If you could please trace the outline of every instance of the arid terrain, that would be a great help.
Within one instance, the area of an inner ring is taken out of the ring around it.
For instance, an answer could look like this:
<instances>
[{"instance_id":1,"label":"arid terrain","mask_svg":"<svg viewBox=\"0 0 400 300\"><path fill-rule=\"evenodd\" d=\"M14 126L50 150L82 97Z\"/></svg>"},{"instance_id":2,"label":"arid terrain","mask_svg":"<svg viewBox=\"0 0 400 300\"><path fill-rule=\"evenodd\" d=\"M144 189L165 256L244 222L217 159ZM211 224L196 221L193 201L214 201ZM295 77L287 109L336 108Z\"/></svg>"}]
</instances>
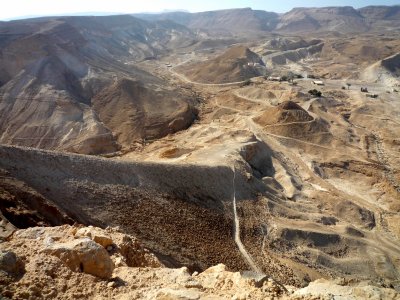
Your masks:
<instances>
[{"instance_id":1,"label":"arid terrain","mask_svg":"<svg viewBox=\"0 0 400 300\"><path fill-rule=\"evenodd\" d=\"M373 6L360 9L350 7L296 8L284 15L248 9L238 9L190 14L182 12L101 17L50 17L0 23L0 205L1 217L0 294L7 299L378 299L400 299L400 7Z\"/></svg>"}]
</instances>

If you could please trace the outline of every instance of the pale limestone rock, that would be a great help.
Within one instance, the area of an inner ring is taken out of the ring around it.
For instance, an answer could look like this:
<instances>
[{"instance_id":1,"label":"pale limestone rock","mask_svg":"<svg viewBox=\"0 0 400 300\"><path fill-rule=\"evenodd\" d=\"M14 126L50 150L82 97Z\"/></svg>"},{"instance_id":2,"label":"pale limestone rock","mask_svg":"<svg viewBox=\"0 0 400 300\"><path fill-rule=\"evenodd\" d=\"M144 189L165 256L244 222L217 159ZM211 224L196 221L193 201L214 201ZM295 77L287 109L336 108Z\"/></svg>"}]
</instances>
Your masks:
<instances>
[{"instance_id":1,"label":"pale limestone rock","mask_svg":"<svg viewBox=\"0 0 400 300\"><path fill-rule=\"evenodd\" d=\"M357 300L372 299L376 300L383 299L400 299L400 294L393 289L389 289L385 288L377 287L365 284L361 284L353 286L339 285L331 281L324 279L319 279L315 281L310 283L309 286L294 292L294 296L303 297L307 296L318 297L322 299L336 299ZM327 298L329 294L331 298Z\"/></svg>"},{"instance_id":2,"label":"pale limestone rock","mask_svg":"<svg viewBox=\"0 0 400 300\"><path fill-rule=\"evenodd\" d=\"M64 243L55 243L45 248L43 252L57 257L74 272L84 272L104 279L111 278L114 267L114 264L106 251L102 246L87 238L83 238Z\"/></svg>"},{"instance_id":3,"label":"pale limestone rock","mask_svg":"<svg viewBox=\"0 0 400 300\"><path fill-rule=\"evenodd\" d=\"M240 273L234 273L226 271L226 266L222 264L217 265L209 268L202 273L197 276L201 281L203 286L210 289L218 288L222 288L229 287L233 285L239 285L240 283L241 277Z\"/></svg>"},{"instance_id":4,"label":"pale limestone rock","mask_svg":"<svg viewBox=\"0 0 400 300\"><path fill-rule=\"evenodd\" d=\"M105 248L112 246L113 242L112 238L106 235L102 229L100 229L93 227L83 227L85 228L81 228L75 233L75 237L88 237Z\"/></svg>"},{"instance_id":5,"label":"pale limestone rock","mask_svg":"<svg viewBox=\"0 0 400 300\"><path fill-rule=\"evenodd\" d=\"M125 267L127 266L125 258L123 256L119 256L120 255L116 256L113 256L113 262L114 260L115 267Z\"/></svg>"},{"instance_id":6,"label":"pale limestone rock","mask_svg":"<svg viewBox=\"0 0 400 300\"><path fill-rule=\"evenodd\" d=\"M155 299L160 300L197 300L201 298L201 294L202 294L200 291L183 289L176 289L178 290L167 288L165 288L160 290L157 294Z\"/></svg>"},{"instance_id":7,"label":"pale limestone rock","mask_svg":"<svg viewBox=\"0 0 400 300\"><path fill-rule=\"evenodd\" d=\"M33 227L31 228L24 229L20 230L17 230L14 235L16 238L25 239L40 239L44 235L46 228L44 227Z\"/></svg>"}]
</instances>

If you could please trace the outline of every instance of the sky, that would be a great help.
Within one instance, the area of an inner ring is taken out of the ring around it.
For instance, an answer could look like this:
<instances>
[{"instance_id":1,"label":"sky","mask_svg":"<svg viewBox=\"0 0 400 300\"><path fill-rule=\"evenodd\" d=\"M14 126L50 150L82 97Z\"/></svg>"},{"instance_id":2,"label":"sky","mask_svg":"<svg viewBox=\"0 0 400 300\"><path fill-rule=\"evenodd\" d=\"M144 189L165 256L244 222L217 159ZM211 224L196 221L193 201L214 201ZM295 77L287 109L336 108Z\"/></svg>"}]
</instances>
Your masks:
<instances>
[{"instance_id":1,"label":"sky","mask_svg":"<svg viewBox=\"0 0 400 300\"><path fill-rule=\"evenodd\" d=\"M259 9L281 13L286 12L295 7L345 6L349 5L356 8L371 5L399 5L399 0L367 0L363 1L359 0L339 0L335 1L311 0L276 0L272 1L268 0L197 0L193 1L185 0L151 0L147 1L139 0L39 0L0 0L4 2L0 11L0 20L7 20L24 17L33 16L64 15L68 15L80 13L124 13L147 12L160 12L164 10L186 10L191 12L195 12L221 9L250 7L254 9Z\"/></svg>"}]
</instances>

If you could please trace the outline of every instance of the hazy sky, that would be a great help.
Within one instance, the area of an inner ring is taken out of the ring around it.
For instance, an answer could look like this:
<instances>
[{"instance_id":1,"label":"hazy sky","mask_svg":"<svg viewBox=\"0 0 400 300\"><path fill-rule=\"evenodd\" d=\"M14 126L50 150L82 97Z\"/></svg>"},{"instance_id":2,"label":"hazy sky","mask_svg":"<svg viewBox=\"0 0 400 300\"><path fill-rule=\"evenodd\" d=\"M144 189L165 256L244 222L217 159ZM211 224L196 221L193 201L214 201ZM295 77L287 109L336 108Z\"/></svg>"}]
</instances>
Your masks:
<instances>
[{"instance_id":1,"label":"hazy sky","mask_svg":"<svg viewBox=\"0 0 400 300\"><path fill-rule=\"evenodd\" d=\"M83 12L115 12L122 13L145 12L157 12L165 10L170 10L183 9L193 12L231 8L237 8L250 7L254 9L259 9L278 12L285 12L294 7L317 6L339 6L350 5L356 7L360 7L370 5L394 5L399 4L399 0L367 0L363 1L359 0L340 0L336 1L298 0L252 0L246 1L242 0L198 0L194 1L184 0L150 0L146 1L142 0L46 0L2 0L3 4L0 11L0 20L4 20L24 16L51 15L65 15Z\"/></svg>"}]
</instances>

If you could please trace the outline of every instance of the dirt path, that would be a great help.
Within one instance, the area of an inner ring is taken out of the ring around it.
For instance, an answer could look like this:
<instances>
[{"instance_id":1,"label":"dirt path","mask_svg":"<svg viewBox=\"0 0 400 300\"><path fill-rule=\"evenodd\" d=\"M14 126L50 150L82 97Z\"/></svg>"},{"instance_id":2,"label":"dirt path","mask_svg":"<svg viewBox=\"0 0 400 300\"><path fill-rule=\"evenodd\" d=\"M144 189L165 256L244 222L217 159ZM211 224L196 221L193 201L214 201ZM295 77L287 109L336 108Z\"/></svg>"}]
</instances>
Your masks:
<instances>
[{"instance_id":1,"label":"dirt path","mask_svg":"<svg viewBox=\"0 0 400 300\"><path fill-rule=\"evenodd\" d=\"M314 118L313 120L307 121L292 122L276 124L264 125L264 127L281 127L293 125L301 125L310 124L314 122L315 120Z\"/></svg>"},{"instance_id":2,"label":"dirt path","mask_svg":"<svg viewBox=\"0 0 400 300\"><path fill-rule=\"evenodd\" d=\"M335 149L317 144L309 142L294 138L283 136L278 135L262 131L262 135L263 134L279 139L292 140L301 143L317 147L322 148L326 150L333 151L335 151ZM256 125L253 120L250 117L246 119L246 121L251 131L256 134L257 133L258 135L259 131L256 127Z\"/></svg>"},{"instance_id":3,"label":"dirt path","mask_svg":"<svg viewBox=\"0 0 400 300\"><path fill-rule=\"evenodd\" d=\"M242 255L245 259L248 264L254 272L261 274L262 272L261 270L256 264L245 248L241 240L240 235L240 226L239 219L237 213L236 199L235 178L236 176L235 167L232 168L233 172L233 199L234 221L234 240L238 248Z\"/></svg>"},{"instance_id":4,"label":"dirt path","mask_svg":"<svg viewBox=\"0 0 400 300\"><path fill-rule=\"evenodd\" d=\"M218 103L217 99L215 99L214 103L217 107L230 110L240 113L243 113L243 110L241 110L227 106L222 105Z\"/></svg>"},{"instance_id":5,"label":"dirt path","mask_svg":"<svg viewBox=\"0 0 400 300\"><path fill-rule=\"evenodd\" d=\"M259 104L266 105L264 106L270 107L274 107L272 106L268 103L266 101L254 99L244 96L239 94L238 91L234 91L232 94L237 97L245 100Z\"/></svg>"}]
</instances>

